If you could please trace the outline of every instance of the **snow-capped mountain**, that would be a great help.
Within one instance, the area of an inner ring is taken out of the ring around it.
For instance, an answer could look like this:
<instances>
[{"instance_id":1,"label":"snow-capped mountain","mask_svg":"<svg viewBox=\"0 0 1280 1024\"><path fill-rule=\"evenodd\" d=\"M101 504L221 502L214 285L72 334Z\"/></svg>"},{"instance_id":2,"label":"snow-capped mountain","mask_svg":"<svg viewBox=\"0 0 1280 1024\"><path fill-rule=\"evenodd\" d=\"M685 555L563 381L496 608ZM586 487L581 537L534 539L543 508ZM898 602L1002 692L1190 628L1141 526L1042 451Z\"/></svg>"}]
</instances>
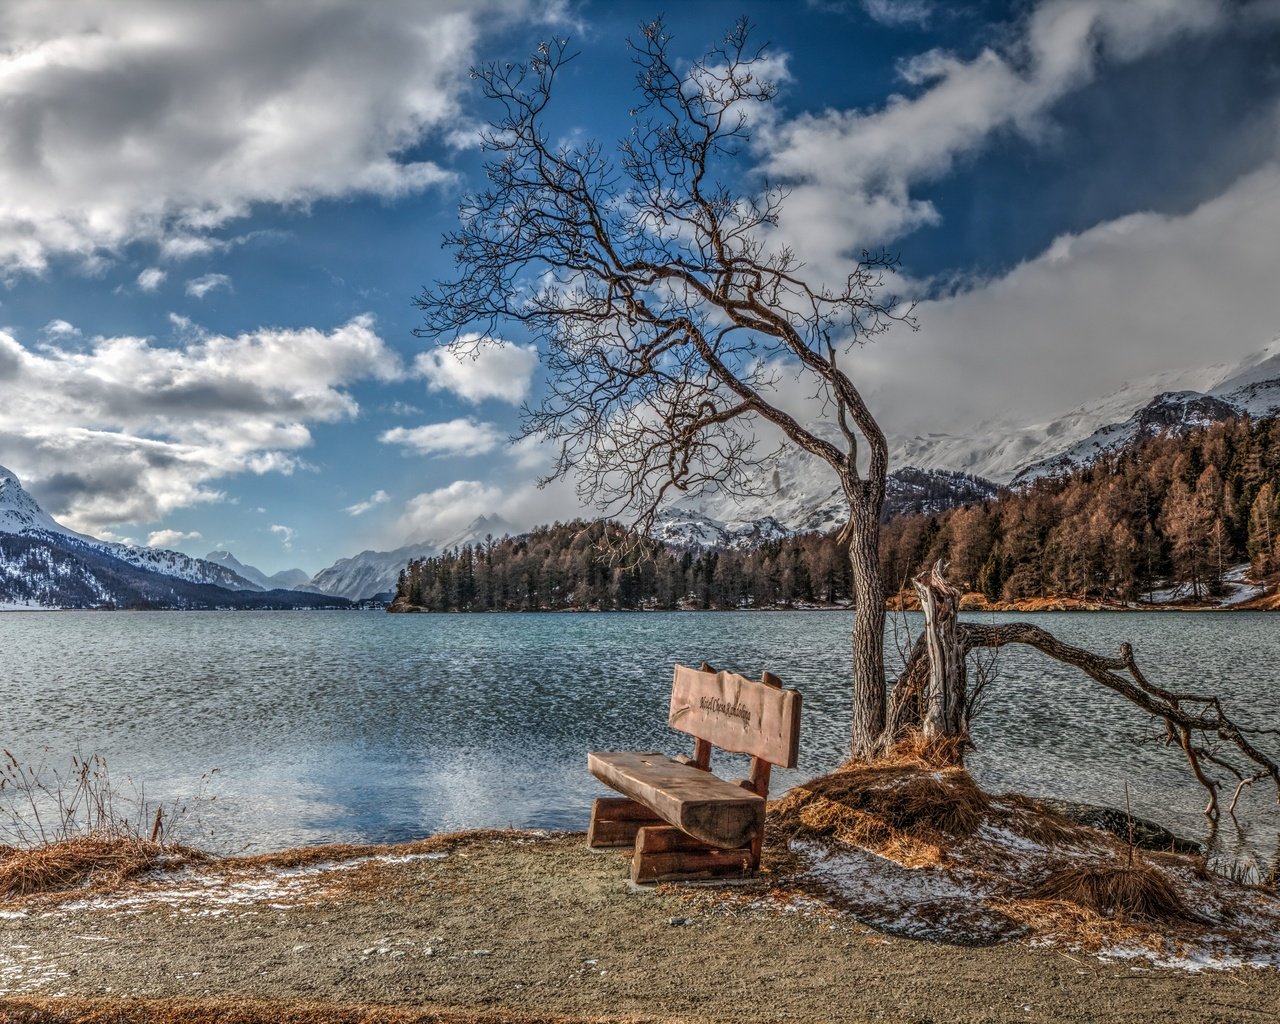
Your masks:
<instances>
[{"instance_id":1,"label":"snow-capped mountain","mask_svg":"<svg viewBox=\"0 0 1280 1024\"><path fill-rule=\"evenodd\" d=\"M1080 465L1104 451L1113 451L1136 438L1142 429L1151 430L1160 418L1186 419L1181 426L1168 425L1172 429L1186 429L1200 421L1209 422L1223 410L1211 403L1199 402L1200 395L1230 404L1236 415L1266 416L1280 412L1280 337L1239 362L1165 371L1127 383L1112 392L1051 419L1029 423L991 420L963 433L941 433L894 439L892 462L930 469L947 469L975 474L1002 483L1029 480L1031 467ZM1190 403L1184 416L1173 408L1181 402Z\"/></svg>"},{"instance_id":2,"label":"snow-capped mountain","mask_svg":"<svg viewBox=\"0 0 1280 1024\"><path fill-rule=\"evenodd\" d=\"M1021 470L1012 481L1013 486L1028 484L1041 477L1065 475L1076 469L1092 464L1104 455L1117 453L1128 448L1141 439L1167 434L1175 434L1239 416L1241 412L1236 406L1215 397L1192 391L1161 393L1122 423L1108 424L1053 457L1032 463Z\"/></svg>"},{"instance_id":3,"label":"snow-capped mountain","mask_svg":"<svg viewBox=\"0 0 1280 1024\"><path fill-rule=\"evenodd\" d=\"M265 590L282 589L305 589L310 586L311 576L301 569L282 570L269 576L254 566L243 564L230 551L219 550L208 553L203 560L225 567L237 575L257 585Z\"/></svg>"},{"instance_id":4,"label":"snow-capped mountain","mask_svg":"<svg viewBox=\"0 0 1280 1024\"><path fill-rule=\"evenodd\" d=\"M21 484L16 475L0 465L0 533L18 534L40 531L92 541L90 537L76 533L58 523L42 509Z\"/></svg>"},{"instance_id":5,"label":"snow-capped mountain","mask_svg":"<svg viewBox=\"0 0 1280 1024\"><path fill-rule=\"evenodd\" d=\"M73 539L108 556L138 568L195 583L210 584L234 590L256 590L261 588L227 568L202 559L196 559L179 552L103 541L71 530L58 523L44 511L11 471L0 466L0 533Z\"/></svg>"},{"instance_id":6,"label":"snow-capped mountain","mask_svg":"<svg viewBox=\"0 0 1280 1024\"><path fill-rule=\"evenodd\" d=\"M783 465L768 471L768 492L736 502L726 494L685 498L659 513L650 534L662 542L685 546L744 548L806 532L825 532L842 526L847 518L847 504L828 467L814 457L803 453L790 456ZM998 489L991 481L960 473L907 467L888 474L883 519L910 513L932 513L956 506L975 503L994 497ZM753 518L747 517L766 508L776 510Z\"/></svg>"},{"instance_id":7,"label":"snow-capped mountain","mask_svg":"<svg viewBox=\"0 0 1280 1024\"><path fill-rule=\"evenodd\" d=\"M280 590L265 592L227 567L176 552L101 541L68 529L48 515L9 470L0 467L0 607L59 608L138 607L150 608L268 608L328 606L338 602L327 596L288 593Z\"/></svg>"},{"instance_id":8,"label":"snow-capped mountain","mask_svg":"<svg viewBox=\"0 0 1280 1024\"><path fill-rule=\"evenodd\" d=\"M394 591L400 573L412 559L431 557L444 551L481 541L487 536L498 538L513 532L511 525L496 515L479 516L458 533L439 541L426 541L383 552L366 550L352 557L340 559L331 566L317 573L311 580L311 586L319 591L357 601Z\"/></svg>"},{"instance_id":9,"label":"snow-capped mountain","mask_svg":"<svg viewBox=\"0 0 1280 1024\"><path fill-rule=\"evenodd\" d=\"M1027 484L1040 477L1060 475L1091 464L1104 455L1120 452L1142 439L1163 434L1175 434L1245 415L1258 418L1280 414L1280 338L1266 348L1231 368L1214 367L1201 372L1208 387L1203 390L1168 391L1157 395L1122 421L1105 424L1049 457L1032 462L1017 473L1012 482L1016 485Z\"/></svg>"}]
</instances>

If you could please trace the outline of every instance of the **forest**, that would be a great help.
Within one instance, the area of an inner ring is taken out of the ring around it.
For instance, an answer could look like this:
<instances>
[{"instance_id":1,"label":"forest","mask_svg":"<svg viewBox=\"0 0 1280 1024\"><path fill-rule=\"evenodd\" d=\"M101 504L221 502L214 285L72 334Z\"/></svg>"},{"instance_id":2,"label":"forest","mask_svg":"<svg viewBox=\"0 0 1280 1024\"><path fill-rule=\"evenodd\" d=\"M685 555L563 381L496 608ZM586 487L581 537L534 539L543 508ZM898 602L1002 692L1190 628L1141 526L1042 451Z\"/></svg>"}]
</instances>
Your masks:
<instances>
[{"instance_id":1,"label":"forest","mask_svg":"<svg viewBox=\"0 0 1280 1024\"><path fill-rule=\"evenodd\" d=\"M934 513L897 515L882 526L881 562L889 590L905 587L916 572L940 558L950 563L949 578L962 590L982 593L990 601L1067 597L1103 602L1129 602L1147 599L1156 588L1182 584L1193 601L1215 596L1228 567L1249 560L1255 580L1270 577L1280 568L1280 427L1275 419L1225 421L1181 435L1157 437L1063 477L1043 479L988 500ZM850 600L849 565L833 535L804 534L745 550L678 548L634 535L616 523L577 521L540 527L523 536L492 539L412 562L402 571L392 608L437 611L539 610L718 609L844 604Z\"/></svg>"}]
</instances>

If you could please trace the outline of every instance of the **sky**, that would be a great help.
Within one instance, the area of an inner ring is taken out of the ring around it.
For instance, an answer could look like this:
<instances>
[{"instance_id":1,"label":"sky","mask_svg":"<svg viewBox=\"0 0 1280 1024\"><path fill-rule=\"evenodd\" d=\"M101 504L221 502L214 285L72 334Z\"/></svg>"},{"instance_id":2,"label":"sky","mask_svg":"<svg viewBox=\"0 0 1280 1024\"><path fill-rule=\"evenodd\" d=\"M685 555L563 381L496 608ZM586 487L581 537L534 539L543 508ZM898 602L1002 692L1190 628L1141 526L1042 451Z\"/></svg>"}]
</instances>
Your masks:
<instances>
[{"instance_id":1,"label":"sky","mask_svg":"<svg viewBox=\"0 0 1280 1024\"><path fill-rule=\"evenodd\" d=\"M524 527L576 514L572 488L535 486L548 454L529 442L511 443L522 404L541 393L539 353L514 327L478 361L460 361L415 335L414 295L452 269L440 239L456 222L459 199L484 180L478 132L489 116L470 67L523 59L546 37L568 38L578 54L559 83L550 117L566 140L601 140L611 151L628 130L636 93L625 40L662 8L626 0L331 0L278 4L245 0L6 0L0 7L0 459L62 523L95 535L202 554L222 548L268 572L298 566L311 573L355 552L447 537L483 512ZM855 353L851 367L890 436L967 431L994 420L1020 423L1067 410L1146 373L1237 360L1280 336L1280 0L1039 0L965 4L926 0L689 0L665 12L675 56L697 58L744 13L767 48L780 94L740 158L743 187L780 179L791 189L778 230L819 278L863 248L885 246L902 257L898 291L918 300L919 331L894 331Z\"/></svg>"}]
</instances>

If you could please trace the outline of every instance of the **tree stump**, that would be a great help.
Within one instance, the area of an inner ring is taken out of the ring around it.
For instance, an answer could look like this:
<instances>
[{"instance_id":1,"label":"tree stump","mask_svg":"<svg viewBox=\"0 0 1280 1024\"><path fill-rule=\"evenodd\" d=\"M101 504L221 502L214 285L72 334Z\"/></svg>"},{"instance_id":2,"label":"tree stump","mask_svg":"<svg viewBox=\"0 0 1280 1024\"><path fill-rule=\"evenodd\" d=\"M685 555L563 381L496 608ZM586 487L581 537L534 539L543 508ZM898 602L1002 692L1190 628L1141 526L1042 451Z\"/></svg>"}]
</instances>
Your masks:
<instances>
[{"instance_id":1,"label":"tree stump","mask_svg":"<svg viewBox=\"0 0 1280 1024\"><path fill-rule=\"evenodd\" d=\"M924 688L921 727L926 740L932 744L942 740L964 740L967 736L967 697L966 652L958 637L957 620L961 593L944 579L944 563L939 561L913 579L913 585L920 599L925 621L924 637L928 656L928 675Z\"/></svg>"}]
</instances>

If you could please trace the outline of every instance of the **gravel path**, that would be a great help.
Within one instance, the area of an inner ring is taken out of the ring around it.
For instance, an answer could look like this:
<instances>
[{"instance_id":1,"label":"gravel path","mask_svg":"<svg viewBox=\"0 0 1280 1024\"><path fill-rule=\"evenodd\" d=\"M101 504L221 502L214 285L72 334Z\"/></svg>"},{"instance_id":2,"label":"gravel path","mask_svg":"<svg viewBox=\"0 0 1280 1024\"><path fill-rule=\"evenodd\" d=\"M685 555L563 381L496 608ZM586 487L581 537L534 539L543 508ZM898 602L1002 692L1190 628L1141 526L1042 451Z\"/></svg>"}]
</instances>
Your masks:
<instances>
[{"instance_id":1,"label":"gravel path","mask_svg":"<svg viewBox=\"0 0 1280 1024\"><path fill-rule=\"evenodd\" d=\"M623 1019L709 1021L1113 1022L1175 1019L1181 1022L1275 1021L1280 999L1280 971L1272 969L1193 973L1110 962L1016 944L975 948L898 939L881 934L809 900L776 901L762 883L734 890L676 887L641 892L630 888L621 856L588 852L581 836L532 837L515 834L463 836L317 867L209 867L88 901L0 905L0 1020L161 1020L163 1006L186 1006L172 1019L191 1019L222 1005L241 1008L216 1020L479 1020Z\"/></svg>"}]
</instances>

